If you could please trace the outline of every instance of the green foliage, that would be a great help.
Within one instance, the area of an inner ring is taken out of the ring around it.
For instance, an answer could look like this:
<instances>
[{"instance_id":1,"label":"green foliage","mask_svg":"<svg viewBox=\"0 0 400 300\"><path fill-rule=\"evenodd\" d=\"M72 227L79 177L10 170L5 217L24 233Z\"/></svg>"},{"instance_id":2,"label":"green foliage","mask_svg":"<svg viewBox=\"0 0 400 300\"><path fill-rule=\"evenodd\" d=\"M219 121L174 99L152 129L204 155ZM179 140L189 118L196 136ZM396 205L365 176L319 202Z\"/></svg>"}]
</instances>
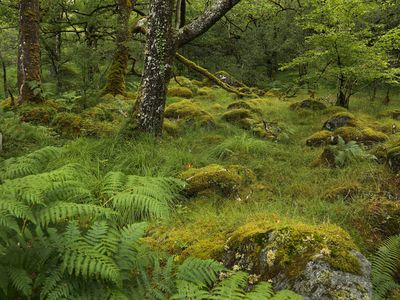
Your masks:
<instances>
[{"instance_id":1,"label":"green foliage","mask_svg":"<svg viewBox=\"0 0 400 300\"><path fill-rule=\"evenodd\" d=\"M343 138L339 136L338 139L337 145L333 146L330 148L333 152L335 157L335 165L339 167L343 167L354 162L357 162L365 160L376 160L376 157L367 153L357 142L353 141L346 143Z\"/></svg>"},{"instance_id":2,"label":"green foliage","mask_svg":"<svg viewBox=\"0 0 400 300\"><path fill-rule=\"evenodd\" d=\"M400 269L400 236L392 236L381 245L376 253L372 256L372 279L374 287L374 299L388 299L390 293L394 291L395 289L399 289L400 287L397 276Z\"/></svg>"}]
</instances>

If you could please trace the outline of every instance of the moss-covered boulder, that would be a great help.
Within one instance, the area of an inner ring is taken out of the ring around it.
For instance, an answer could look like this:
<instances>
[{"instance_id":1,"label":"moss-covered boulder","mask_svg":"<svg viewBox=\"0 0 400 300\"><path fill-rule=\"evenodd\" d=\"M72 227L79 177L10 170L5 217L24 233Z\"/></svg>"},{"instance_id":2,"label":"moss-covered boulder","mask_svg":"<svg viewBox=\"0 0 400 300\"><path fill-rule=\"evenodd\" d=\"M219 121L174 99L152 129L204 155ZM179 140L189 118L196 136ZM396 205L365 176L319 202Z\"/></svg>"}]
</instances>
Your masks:
<instances>
[{"instance_id":1,"label":"moss-covered boulder","mask_svg":"<svg viewBox=\"0 0 400 300\"><path fill-rule=\"evenodd\" d=\"M53 107L45 105L38 105L34 106L28 105L29 106L24 106L20 108L20 117L21 121L25 122L29 122L35 124L49 125L58 111Z\"/></svg>"},{"instance_id":2,"label":"moss-covered boulder","mask_svg":"<svg viewBox=\"0 0 400 300\"><path fill-rule=\"evenodd\" d=\"M168 106L165 111L165 118L178 123L178 126L183 126L198 125L204 127L213 127L215 124L213 117L207 112L200 108L200 106L195 103L188 100L182 100L182 101L174 103Z\"/></svg>"},{"instance_id":3,"label":"moss-covered boulder","mask_svg":"<svg viewBox=\"0 0 400 300\"><path fill-rule=\"evenodd\" d=\"M345 112L341 112L337 113L331 117L324 123L323 128L324 129L331 131L335 131L337 129L341 127L353 127L357 126L357 122L355 118L351 113Z\"/></svg>"},{"instance_id":4,"label":"moss-covered boulder","mask_svg":"<svg viewBox=\"0 0 400 300\"><path fill-rule=\"evenodd\" d=\"M227 111L227 112L222 115L222 119L234 125L236 125L244 129L250 130L253 126L260 122L259 121L255 115L251 110L243 108L235 108Z\"/></svg>"},{"instance_id":5,"label":"moss-covered boulder","mask_svg":"<svg viewBox=\"0 0 400 300\"><path fill-rule=\"evenodd\" d=\"M167 95L171 97L175 97L186 98L188 99L193 97L193 93L192 90L186 87L183 87L176 86L168 88L168 92Z\"/></svg>"},{"instance_id":6,"label":"moss-covered boulder","mask_svg":"<svg viewBox=\"0 0 400 300\"><path fill-rule=\"evenodd\" d=\"M179 177L187 182L186 193L190 196L194 196L203 193L217 193L226 196L234 195L238 193L241 188L249 184L255 180L254 174L250 169L235 165L226 167L214 164L201 168L192 168L181 173Z\"/></svg>"},{"instance_id":7,"label":"moss-covered boulder","mask_svg":"<svg viewBox=\"0 0 400 300\"><path fill-rule=\"evenodd\" d=\"M327 108L327 106L323 103L320 101L313 99L307 99L305 100L293 103L290 105L290 109L295 110L303 109L316 110L323 110Z\"/></svg>"},{"instance_id":8,"label":"moss-covered boulder","mask_svg":"<svg viewBox=\"0 0 400 300\"><path fill-rule=\"evenodd\" d=\"M319 131L308 137L306 141L306 145L312 147L316 147L333 143L333 140L334 136L331 131L323 130L323 131Z\"/></svg>"},{"instance_id":9,"label":"moss-covered boulder","mask_svg":"<svg viewBox=\"0 0 400 300\"><path fill-rule=\"evenodd\" d=\"M355 141L367 145L371 145L387 141L389 137L385 134L383 132L377 131L371 128L344 127L340 127L333 131L323 130L315 133L306 140L306 144L309 146L316 147L331 144L336 144L339 136L346 142Z\"/></svg>"},{"instance_id":10,"label":"moss-covered boulder","mask_svg":"<svg viewBox=\"0 0 400 300\"><path fill-rule=\"evenodd\" d=\"M224 247L223 262L228 267L245 270L253 274L257 274L264 280L272 280L276 289L289 288L301 294L309 299L370 299L372 290L370 279L370 264L358 251L348 234L341 229L333 225L312 226L303 224L289 225L272 225L264 221L256 223L249 223L237 229L227 241Z\"/></svg>"}]
</instances>

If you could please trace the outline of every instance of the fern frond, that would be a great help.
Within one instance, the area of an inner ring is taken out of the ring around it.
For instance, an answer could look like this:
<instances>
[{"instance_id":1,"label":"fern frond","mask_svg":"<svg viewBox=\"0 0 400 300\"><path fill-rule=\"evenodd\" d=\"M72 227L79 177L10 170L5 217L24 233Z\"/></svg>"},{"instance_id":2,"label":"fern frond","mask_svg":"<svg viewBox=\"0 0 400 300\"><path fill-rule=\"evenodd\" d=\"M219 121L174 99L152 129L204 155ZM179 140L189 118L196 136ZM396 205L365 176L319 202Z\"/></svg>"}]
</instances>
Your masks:
<instances>
[{"instance_id":1,"label":"fern frond","mask_svg":"<svg viewBox=\"0 0 400 300\"><path fill-rule=\"evenodd\" d=\"M187 258L178 268L177 279L186 281L198 284L210 286L214 282L216 281L218 273L224 271L225 267L219 263L213 260L203 260L195 258Z\"/></svg>"},{"instance_id":2,"label":"fern frond","mask_svg":"<svg viewBox=\"0 0 400 300\"><path fill-rule=\"evenodd\" d=\"M247 284L248 274L244 272L237 272L224 280L215 287L212 291L212 295L210 299L218 300L225 299L240 300L244 298L245 296L244 288Z\"/></svg>"},{"instance_id":3,"label":"fern frond","mask_svg":"<svg viewBox=\"0 0 400 300\"><path fill-rule=\"evenodd\" d=\"M244 299L247 300L251 300L266 299L270 299L273 295L274 293L273 288L271 284L266 282L261 282L256 285L252 290L245 295Z\"/></svg>"},{"instance_id":4,"label":"fern frond","mask_svg":"<svg viewBox=\"0 0 400 300\"><path fill-rule=\"evenodd\" d=\"M7 272L9 276L11 284L19 291L25 296L27 297L31 294L32 290L32 279L29 275L26 270L23 269L10 267Z\"/></svg>"},{"instance_id":5,"label":"fern frond","mask_svg":"<svg viewBox=\"0 0 400 300\"><path fill-rule=\"evenodd\" d=\"M177 280L176 284L177 292L177 293L173 295L170 299L173 300L188 300L186 299L195 300L201 300L210 299L211 295L208 291L204 290L205 286L201 286L201 285L186 281L181 280Z\"/></svg>"},{"instance_id":6,"label":"fern frond","mask_svg":"<svg viewBox=\"0 0 400 300\"><path fill-rule=\"evenodd\" d=\"M63 202L56 202L44 208L39 212L37 213L36 217L38 221L41 226L46 226L51 223L57 223L65 221L69 219L73 219L79 217L102 217L109 218L116 214L112 210L95 205L89 204L82 204Z\"/></svg>"},{"instance_id":7,"label":"fern frond","mask_svg":"<svg viewBox=\"0 0 400 300\"><path fill-rule=\"evenodd\" d=\"M400 235L399 235L388 238L378 250L371 260L372 266L372 280L374 288L374 297L377 299L386 299L390 291L400 288L400 284L396 280L396 275L400 268Z\"/></svg>"}]
</instances>

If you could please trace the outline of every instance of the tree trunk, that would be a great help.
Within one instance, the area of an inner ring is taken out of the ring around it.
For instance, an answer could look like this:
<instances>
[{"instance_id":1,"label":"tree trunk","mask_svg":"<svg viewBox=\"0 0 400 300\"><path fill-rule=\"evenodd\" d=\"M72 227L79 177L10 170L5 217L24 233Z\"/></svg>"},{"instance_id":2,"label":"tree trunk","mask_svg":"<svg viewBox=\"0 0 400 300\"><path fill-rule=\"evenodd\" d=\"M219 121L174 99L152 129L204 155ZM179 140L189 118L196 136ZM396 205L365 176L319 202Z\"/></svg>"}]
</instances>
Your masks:
<instances>
[{"instance_id":1,"label":"tree trunk","mask_svg":"<svg viewBox=\"0 0 400 300\"><path fill-rule=\"evenodd\" d=\"M4 92L4 96L6 99L8 95L8 91L7 76L7 71L6 64L3 57L2 56L0 52L0 58L2 66L3 76L3 82Z\"/></svg>"},{"instance_id":2,"label":"tree trunk","mask_svg":"<svg viewBox=\"0 0 400 300\"><path fill-rule=\"evenodd\" d=\"M129 20L131 12L132 5L131 4L131 0L117 0L118 7L117 30L116 46L116 50L114 54L113 61L109 73L106 85L103 92L104 94L121 95L125 95L126 85L126 80L129 56L129 50L128 43L130 36Z\"/></svg>"},{"instance_id":3,"label":"tree trunk","mask_svg":"<svg viewBox=\"0 0 400 300\"><path fill-rule=\"evenodd\" d=\"M160 136L162 131L167 85L171 77L173 60L176 49L174 43L172 26L173 22L174 0L152 0L150 3L150 9L147 36L144 68L139 96L136 104L133 110L133 117L125 127L125 132L132 135L132 130L137 130L149 133L156 136Z\"/></svg>"},{"instance_id":4,"label":"tree trunk","mask_svg":"<svg viewBox=\"0 0 400 300\"><path fill-rule=\"evenodd\" d=\"M38 102L42 101L41 90L41 73L40 50L40 30L39 26L40 20L40 13L39 0L21 0L19 4L19 36L18 59L18 82L19 94L18 103L29 102Z\"/></svg>"},{"instance_id":5,"label":"tree trunk","mask_svg":"<svg viewBox=\"0 0 400 300\"><path fill-rule=\"evenodd\" d=\"M391 101L390 96L390 88L388 88L386 94L386 95L383 100L383 104L386 105L388 105L390 102Z\"/></svg>"},{"instance_id":6,"label":"tree trunk","mask_svg":"<svg viewBox=\"0 0 400 300\"><path fill-rule=\"evenodd\" d=\"M339 80L338 94L337 95L336 105L339 106L346 108L349 108L349 97L346 95L345 88L346 81L344 75L340 75Z\"/></svg>"}]
</instances>

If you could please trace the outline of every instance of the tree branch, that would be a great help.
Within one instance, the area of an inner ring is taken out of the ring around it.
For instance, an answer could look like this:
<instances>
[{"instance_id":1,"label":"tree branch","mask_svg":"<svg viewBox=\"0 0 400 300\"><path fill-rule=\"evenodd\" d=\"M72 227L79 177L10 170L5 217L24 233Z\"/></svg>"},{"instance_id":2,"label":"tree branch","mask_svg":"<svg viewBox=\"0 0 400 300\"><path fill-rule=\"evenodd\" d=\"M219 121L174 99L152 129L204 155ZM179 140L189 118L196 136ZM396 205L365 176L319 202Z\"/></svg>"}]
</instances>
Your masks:
<instances>
[{"instance_id":1,"label":"tree branch","mask_svg":"<svg viewBox=\"0 0 400 300\"><path fill-rule=\"evenodd\" d=\"M204 13L187 25L183 27L177 32L176 37L176 42L178 48L190 42L199 36L206 32L218 21L230 10L242 0L216 0L216 2L204 11Z\"/></svg>"}]
</instances>

